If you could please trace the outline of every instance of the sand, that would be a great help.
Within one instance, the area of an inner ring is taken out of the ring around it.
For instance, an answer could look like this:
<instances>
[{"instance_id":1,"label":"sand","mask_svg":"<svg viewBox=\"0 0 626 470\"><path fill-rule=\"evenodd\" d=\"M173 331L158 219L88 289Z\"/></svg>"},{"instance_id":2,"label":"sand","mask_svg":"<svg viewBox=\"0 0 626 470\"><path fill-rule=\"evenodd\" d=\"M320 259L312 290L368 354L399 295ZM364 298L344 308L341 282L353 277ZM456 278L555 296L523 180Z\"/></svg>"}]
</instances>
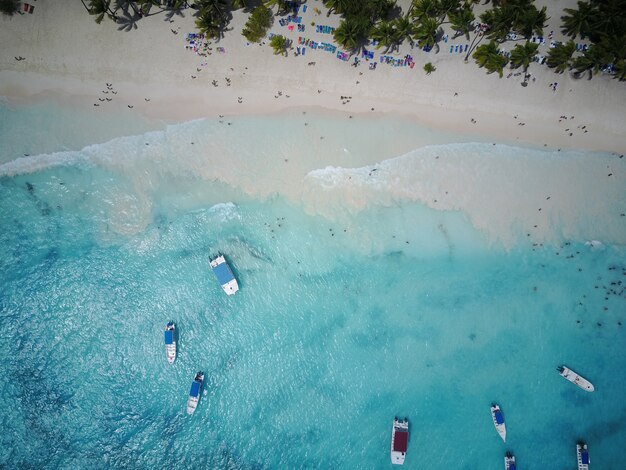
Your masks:
<instances>
[{"instance_id":1,"label":"sand","mask_svg":"<svg viewBox=\"0 0 626 470\"><path fill-rule=\"evenodd\" d=\"M390 205L403 200L420 201L436 210L461 210L490 240L511 248L518 242L516 233L528 231L529 243L555 242L563 238L585 240L596 239L621 244L625 242L624 217L611 204L622 202L626 175L618 158L626 149L626 85L601 74L591 79L575 79L569 74L558 75L534 62L528 70L533 75L527 87L521 87L522 76L507 70L503 79L463 60L464 54L449 53L449 45L470 43L464 38L442 42L440 53L428 53L403 45L395 58L410 53L417 63L413 69L378 63L374 71L365 63L355 68L328 52L308 48L304 57L294 54L298 35L331 43L331 35L317 33L310 23L338 26L340 17L314 14L321 1L307 1L308 11L303 14L304 33L290 32L276 22L271 31L294 39L294 49L285 57L275 55L268 45L248 44L240 34L246 15L235 11L231 29L206 58L186 49L185 34L196 30L190 11L167 21L164 14L142 19L135 28L123 32L110 20L97 25L80 4L67 0L63 4L38 1L34 14L0 18L0 94L13 103L51 99L97 113L109 111L135 113L171 122L223 115L269 114L304 109L337 110L349 115L403 115L421 125L467 136L467 141L497 142L546 149L571 149L613 152L615 156L574 156L571 162L542 160L541 154L519 154L522 160L506 158L492 160L487 167L481 166L480 152L465 159L454 153L433 163L429 151L384 162L380 166L389 179L381 186L368 176L372 163L370 154L350 162L351 171L329 157L292 166L279 180L267 180L268 190L302 202L315 213L325 206L327 217L334 217L333 198L350 210L360 210L371 203ZM562 7L575 6L575 1L548 2L550 22L545 32L554 31L554 40L564 40L557 30ZM15 174L15 168L36 168L50 159L2 164L2 174ZM421 67L431 61L438 70L427 76ZM208 149L203 167L212 168ZM549 85L558 82L556 91Z\"/></svg>"},{"instance_id":2,"label":"sand","mask_svg":"<svg viewBox=\"0 0 626 470\"><path fill-rule=\"evenodd\" d=\"M376 70L369 70L366 63L354 68L328 52L308 49L304 56L295 56L298 35L330 43L331 35L317 33L311 24L338 25L339 16L314 13L315 6L323 10L321 1L309 1L307 13L302 14L306 32L289 31L275 22L272 31L294 39L294 48L287 57L275 56L268 45L247 44L240 32L247 15L235 11L231 29L218 44L214 43L212 56L202 57L185 49L185 34L195 30L191 10L168 21L164 13L143 19L127 31L109 20L97 25L79 3L67 0L63 2L38 2L34 13L1 18L0 36L3 46L0 56L0 94L13 100L52 98L101 111L105 107L120 108L173 122L208 116L278 112L283 109L314 106L354 113L397 113L406 115L425 125L488 139L556 147L624 152L626 95L623 84L601 74L591 80L574 78L569 74L557 75L546 67L533 63L529 70L534 79L525 88L521 86L522 75L501 79L463 60L464 54L449 53L449 45L470 43L463 37L441 44L440 53L426 53L405 44L393 55L399 58L410 52L417 63L413 69L378 63ZM558 32L559 10L575 1L549 2L550 23L546 29L555 31L554 40L563 39ZM422 68L427 61L438 67L430 76ZM112 83L116 94L104 94L107 83ZM548 84L559 82L555 93ZM224 47L225 53L218 53L215 47ZM15 61L16 56L26 57L24 61ZM545 45L539 50L545 52L549 46Z\"/></svg>"}]
</instances>

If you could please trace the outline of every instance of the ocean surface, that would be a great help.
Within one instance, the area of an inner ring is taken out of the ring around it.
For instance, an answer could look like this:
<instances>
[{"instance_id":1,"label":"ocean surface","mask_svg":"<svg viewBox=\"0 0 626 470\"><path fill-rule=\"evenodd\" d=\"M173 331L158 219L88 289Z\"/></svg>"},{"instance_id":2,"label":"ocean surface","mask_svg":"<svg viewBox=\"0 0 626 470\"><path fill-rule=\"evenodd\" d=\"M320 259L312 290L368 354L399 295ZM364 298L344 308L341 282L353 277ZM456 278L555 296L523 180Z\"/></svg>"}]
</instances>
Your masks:
<instances>
[{"instance_id":1,"label":"ocean surface","mask_svg":"<svg viewBox=\"0 0 626 470\"><path fill-rule=\"evenodd\" d=\"M410 433L406 469L502 469L504 452L513 451L520 469L575 469L577 440L588 442L592 468L623 470L626 434L626 249L623 243L626 187L599 183L588 173L578 189L612 197L577 205L576 218L564 209L543 220L541 236L505 215L516 211L524 195L517 190L472 187L474 179L442 189L424 177L425 193L401 177L410 162L467 160L464 169L489 173L493 160L554 165L556 173L574 159L610 165L617 178L623 178L625 162L611 155L555 152L510 147L432 131L392 116L356 117L300 111L283 115L210 119L159 127L133 118L112 116L90 121L78 111L67 121L83 124L48 126L44 117L36 133L20 123L38 116L37 105L0 107L0 123L14 123L0 143L0 224L1 404L0 466L6 468L391 469L389 450L393 416L409 417ZM505 208L490 227L470 198L459 197L440 210L430 196L443 189L487 194ZM225 254L239 282L240 292L226 297L208 266L209 255ZM175 321L179 331L178 358L172 366L166 363L162 329L168 320ZM193 417L184 412L191 381L199 369L207 374L201 400ZM596 391L588 394L560 377L555 368L563 363L595 383ZM499 402L508 424L506 445L496 434L488 408ZM596 231L602 244L588 243Z\"/></svg>"}]
</instances>

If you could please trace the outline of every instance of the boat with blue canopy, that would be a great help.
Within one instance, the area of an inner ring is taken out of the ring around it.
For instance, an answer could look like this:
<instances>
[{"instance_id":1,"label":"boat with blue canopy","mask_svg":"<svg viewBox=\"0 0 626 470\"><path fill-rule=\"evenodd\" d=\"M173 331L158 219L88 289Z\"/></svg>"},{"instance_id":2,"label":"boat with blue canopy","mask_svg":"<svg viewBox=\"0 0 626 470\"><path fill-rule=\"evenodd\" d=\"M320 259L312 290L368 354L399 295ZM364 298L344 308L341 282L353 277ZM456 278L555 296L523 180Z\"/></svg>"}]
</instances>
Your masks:
<instances>
[{"instance_id":1,"label":"boat with blue canopy","mask_svg":"<svg viewBox=\"0 0 626 470\"><path fill-rule=\"evenodd\" d=\"M576 447L577 447L577 456L578 470L589 470L590 461L587 444L583 442L579 442Z\"/></svg>"},{"instance_id":2,"label":"boat with blue canopy","mask_svg":"<svg viewBox=\"0 0 626 470\"><path fill-rule=\"evenodd\" d=\"M204 372L197 372L193 381L191 387L187 404L187 414L191 415L194 413L198 405L200 399L200 395L203 383L204 377Z\"/></svg>"},{"instance_id":3,"label":"boat with blue canopy","mask_svg":"<svg viewBox=\"0 0 626 470\"><path fill-rule=\"evenodd\" d=\"M506 442L506 427L503 415L499 405L495 404L491 404L491 413L493 422L496 430L504 442Z\"/></svg>"},{"instance_id":4,"label":"boat with blue canopy","mask_svg":"<svg viewBox=\"0 0 626 470\"><path fill-rule=\"evenodd\" d=\"M176 341L176 330L174 322L171 321L166 324L165 329L164 335L166 354L167 361L171 364L175 361L177 352Z\"/></svg>"},{"instance_id":5,"label":"boat with blue canopy","mask_svg":"<svg viewBox=\"0 0 626 470\"><path fill-rule=\"evenodd\" d=\"M504 459L505 466L505 470L516 470L516 459L514 455L510 452L506 452Z\"/></svg>"},{"instance_id":6,"label":"boat with blue canopy","mask_svg":"<svg viewBox=\"0 0 626 470\"><path fill-rule=\"evenodd\" d=\"M210 260L210 265L224 291L228 295L234 295L239 289L237 281L230 267L226 261L223 255L220 255L215 258Z\"/></svg>"}]
</instances>

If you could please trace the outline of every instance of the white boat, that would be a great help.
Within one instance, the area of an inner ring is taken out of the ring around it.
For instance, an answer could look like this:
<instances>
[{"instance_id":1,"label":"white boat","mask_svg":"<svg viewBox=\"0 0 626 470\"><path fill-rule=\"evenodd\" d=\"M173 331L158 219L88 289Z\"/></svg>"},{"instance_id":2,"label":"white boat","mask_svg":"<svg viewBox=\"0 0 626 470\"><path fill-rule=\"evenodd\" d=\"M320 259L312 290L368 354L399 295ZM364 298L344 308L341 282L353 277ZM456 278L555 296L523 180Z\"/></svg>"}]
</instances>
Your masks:
<instances>
[{"instance_id":1,"label":"white boat","mask_svg":"<svg viewBox=\"0 0 626 470\"><path fill-rule=\"evenodd\" d=\"M505 443L506 441L506 427L503 415L499 405L495 404L491 404L491 413L493 422L496 430Z\"/></svg>"},{"instance_id":2,"label":"white boat","mask_svg":"<svg viewBox=\"0 0 626 470\"><path fill-rule=\"evenodd\" d=\"M408 447L409 427L408 419L406 418L402 419L394 418L391 441L391 460L392 464L400 465L404 464L406 452Z\"/></svg>"},{"instance_id":3,"label":"white boat","mask_svg":"<svg viewBox=\"0 0 626 470\"><path fill-rule=\"evenodd\" d=\"M593 392L595 389L592 383L565 366L561 365L563 366L556 367L562 377L575 384L584 390L588 392Z\"/></svg>"},{"instance_id":4,"label":"white boat","mask_svg":"<svg viewBox=\"0 0 626 470\"><path fill-rule=\"evenodd\" d=\"M505 470L516 470L516 461L515 457L512 453L508 452L505 455L504 460L505 466Z\"/></svg>"},{"instance_id":5,"label":"white boat","mask_svg":"<svg viewBox=\"0 0 626 470\"><path fill-rule=\"evenodd\" d=\"M199 400L204 378L204 372L198 372L195 377L191 387L187 404L187 414L191 415L194 413L198 405Z\"/></svg>"},{"instance_id":6,"label":"white boat","mask_svg":"<svg viewBox=\"0 0 626 470\"><path fill-rule=\"evenodd\" d=\"M229 295L235 294L239 289L238 284L229 265L226 261L223 255L220 255L210 261L210 265L224 291Z\"/></svg>"},{"instance_id":7,"label":"white boat","mask_svg":"<svg viewBox=\"0 0 626 470\"><path fill-rule=\"evenodd\" d=\"M577 456L578 470L589 470L590 460L587 445L583 442L581 442L576 445L577 451Z\"/></svg>"},{"instance_id":8,"label":"white boat","mask_svg":"<svg viewBox=\"0 0 626 470\"><path fill-rule=\"evenodd\" d=\"M176 343L176 333L175 326L174 322L169 321L166 325L164 335L166 354L167 361L171 364L175 361L177 352Z\"/></svg>"}]
</instances>

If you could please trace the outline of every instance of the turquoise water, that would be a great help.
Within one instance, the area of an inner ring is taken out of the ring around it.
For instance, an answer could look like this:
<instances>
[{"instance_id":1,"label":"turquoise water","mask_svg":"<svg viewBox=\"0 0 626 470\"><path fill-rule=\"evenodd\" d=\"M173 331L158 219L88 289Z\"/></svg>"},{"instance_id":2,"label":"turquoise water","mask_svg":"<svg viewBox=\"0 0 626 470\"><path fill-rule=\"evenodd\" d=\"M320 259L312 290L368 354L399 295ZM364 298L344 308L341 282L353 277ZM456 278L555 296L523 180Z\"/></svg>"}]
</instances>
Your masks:
<instances>
[{"instance_id":1,"label":"turquoise water","mask_svg":"<svg viewBox=\"0 0 626 470\"><path fill-rule=\"evenodd\" d=\"M10 468L390 468L389 443L393 416L408 416L411 428L406 468L501 469L505 450L514 451L520 469L574 469L576 440L588 442L593 468L621 469L626 431L626 289L626 252L621 244L592 249L579 239L538 246L521 242L509 250L491 242L459 211L437 211L417 202L372 203L334 219L320 215L276 166L280 163L306 173L334 161L349 167L363 153L373 163L409 150L415 142L397 137L408 129L363 119L341 128L337 117L309 116L307 130L296 130L293 117L233 119L231 125L200 121L59 154L49 153L0 166L0 245L3 379L0 400L3 407L0 464ZM209 254L226 253L242 288L232 299L221 291L208 267ZM206 371L205 390L195 416L185 415L186 396L196 370ZM162 329L172 319L179 328L178 359L172 367L166 363ZM589 395L558 376L555 367L564 363L594 382L597 391ZM507 420L508 438L504 445L493 428L488 405L498 401Z\"/></svg>"}]
</instances>

